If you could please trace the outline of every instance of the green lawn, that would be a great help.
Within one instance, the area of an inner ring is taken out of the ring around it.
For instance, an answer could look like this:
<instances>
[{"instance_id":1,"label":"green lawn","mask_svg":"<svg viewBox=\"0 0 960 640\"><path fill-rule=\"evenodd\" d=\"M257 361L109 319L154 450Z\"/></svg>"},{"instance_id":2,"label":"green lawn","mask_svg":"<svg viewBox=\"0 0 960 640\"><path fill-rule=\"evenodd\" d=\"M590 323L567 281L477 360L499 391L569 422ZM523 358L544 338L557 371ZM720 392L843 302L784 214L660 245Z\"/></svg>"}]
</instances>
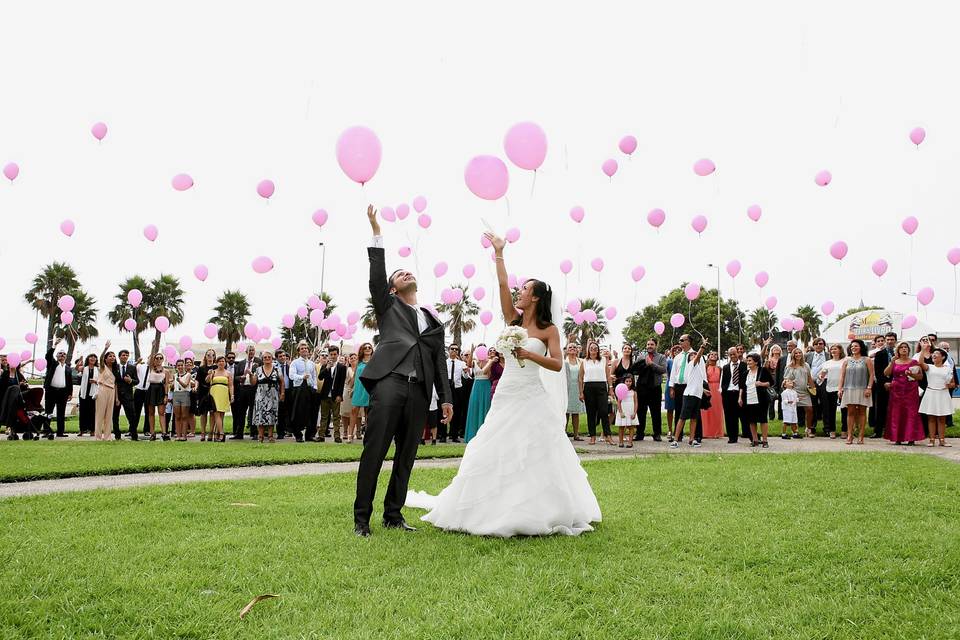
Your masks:
<instances>
[{"instance_id":1,"label":"green lawn","mask_svg":"<svg viewBox=\"0 0 960 640\"><path fill-rule=\"evenodd\" d=\"M162 441L146 442L117 441L101 442L71 438L66 440L0 442L0 482L7 482L79 476L119 474L190 469L303 463L308 462L342 462L359 460L362 444L306 443L260 444L252 441L216 443ZM465 445L422 446L418 450L418 458L460 457Z\"/></svg>"},{"instance_id":2,"label":"green lawn","mask_svg":"<svg viewBox=\"0 0 960 640\"><path fill-rule=\"evenodd\" d=\"M378 638L445 639L778 638L956 638L960 627L960 554L955 540L960 527L960 466L933 457L890 454L671 456L587 463L605 518L596 531L577 538L484 539L423 528L415 534L374 528L372 539L352 536L353 474L170 486L14 499L0 502L6 542L0 549L0 638ZM411 486L436 491L447 483L454 471L421 469L414 472ZM276 593L280 598L259 603L242 622L237 613L254 595Z\"/></svg>"}]
</instances>

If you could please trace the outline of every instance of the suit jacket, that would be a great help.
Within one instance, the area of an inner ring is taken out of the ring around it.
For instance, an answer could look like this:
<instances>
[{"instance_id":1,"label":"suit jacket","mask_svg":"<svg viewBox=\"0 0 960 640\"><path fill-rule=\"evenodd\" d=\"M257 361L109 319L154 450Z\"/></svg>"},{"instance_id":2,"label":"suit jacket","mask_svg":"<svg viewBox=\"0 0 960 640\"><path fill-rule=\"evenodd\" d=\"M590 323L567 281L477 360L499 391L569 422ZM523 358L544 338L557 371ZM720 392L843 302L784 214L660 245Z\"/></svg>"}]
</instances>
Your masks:
<instances>
[{"instance_id":1,"label":"suit jacket","mask_svg":"<svg viewBox=\"0 0 960 640\"><path fill-rule=\"evenodd\" d=\"M428 398L435 387L439 404L453 404L448 378L444 375L446 358L443 326L431 313L427 312L428 328L421 335L415 311L410 306L389 293L389 286L386 273L384 248L368 247L368 256L370 265L369 288L380 335L380 340L377 348L360 377L364 385L372 394L378 382L395 370L412 349L418 349Z\"/></svg>"},{"instance_id":2,"label":"suit jacket","mask_svg":"<svg viewBox=\"0 0 960 640\"><path fill-rule=\"evenodd\" d=\"M890 358L885 347L877 352L874 357L875 381L875 386L882 387L883 383L891 382L891 378L884 375L883 371L890 364Z\"/></svg>"},{"instance_id":3,"label":"suit jacket","mask_svg":"<svg viewBox=\"0 0 960 640\"><path fill-rule=\"evenodd\" d=\"M321 399L342 397L347 373L347 367L341 363L337 363L333 369L325 365L318 374L318 380L324 380L324 384L319 394Z\"/></svg>"},{"instance_id":4,"label":"suit jacket","mask_svg":"<svg viewBox=\"0 0 960 640\"><path fill-rule=\"evenodd\" d=\"M244 358L241 360L235 360L233 367L234 385L237 387L247 385L247 379L243 376L246 368L246 356L244 353ZM254 357L251 372L255 371L256 368L263 364L259 358Z\"/></svg>"},{"instance_id":5,"label":"suit jacket","mask_svg":"<svg viewBox=\"0 0 960 640\"><path fill-rule=\"evenodd\" d=\"M45 358L47 368L45 373L43 387L46 392L50 388L55 370L59 364L55 358L52 346L46 353ZM65 388L67 396L72 396L73 392L73 384L72 367L69 362L65 362Z\"/></svg>"},{"instance_id":6,"label":"suit jacket","mask_svg":"<svg viewBox=\"0 0 960 640\"><path fill-rule=\"evenodd\" d=\"M113 372L116 379L116 388L119 397L125 399L132 399L134 390L139 381L135 364L129 361L124 365L120 365L119 361L114 363ZM125 382L123 378L128 375L132 380L129 384Z\"/></svg>"},{"instance_id":7,"label":"suit jacket","mask_svg":"<svg viewBox=\"0 0 960 640\"><path fill-rule=\"evenodd\" d=\"M768 407L770 402L769 393L766 387L756 387L758 402L761 407ZM764 382L773 384L774 382L769 370L765 367L759 367L758 369L756 382ZM747 394L745 385L741 385L740 397L744 407L747 407Z\"/></svg>"},{"instance_id":8,"label":"suit jacket","mask_svg":"<svg viewBox=\"0 0 960 640\"><path fill-rule=\"evenodd\" d=\"M732 381L733 367L732 362L728 362L722 367L721 374L721 381L720 386L722 392L727 392ZM741 360L737 363L739 386L740 390L742 390L748 373L748 368L745 362Z\"/></svg>"},{"instance_id":9,"label":"suit jacket","mask_svg":"<svg viewBox=\"0 0 960 640\"><path fill-rule=\"evenodd\" d=\"M663 381L663 377L667 372L667 359L662 353L655 353L651 362L647 362L647 352L643 351L634 364L635 374L637 381L636 386L656 387L657 388L661 387Z\"/></svg>"}]
</instances>

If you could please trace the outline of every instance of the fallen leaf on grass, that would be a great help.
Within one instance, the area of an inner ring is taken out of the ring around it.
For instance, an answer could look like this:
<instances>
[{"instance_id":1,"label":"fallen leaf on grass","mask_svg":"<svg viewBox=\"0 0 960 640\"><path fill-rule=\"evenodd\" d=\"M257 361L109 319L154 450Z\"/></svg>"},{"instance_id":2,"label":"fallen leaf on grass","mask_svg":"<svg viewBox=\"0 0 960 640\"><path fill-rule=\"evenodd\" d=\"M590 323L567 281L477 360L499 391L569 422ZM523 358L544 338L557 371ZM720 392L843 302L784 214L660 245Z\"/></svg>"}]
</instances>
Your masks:
<instances>
[{"instance_id":1,"label":"fallen leaf on grass","mask_svg":"<svg viewBox=\"0 0 960 640\"><path fill-rule=\"evenodd\" d=\"M259 595L252 600L241 610L239 616L242 620L246 614L258 603L263 600L273 598L279 597L279 595L273 594L263 594Z\"/></svg>"},{"instance_id":2,"label":"fallen leaf on grass","mask_svg":"<svg viewBox=\"0 0 960 640\"><path fill-rule=\"evenodd\" d=\"M256 507L260 506L254 503L230 503L231 506L255 507Z\"/></svg>"}]
</instances>

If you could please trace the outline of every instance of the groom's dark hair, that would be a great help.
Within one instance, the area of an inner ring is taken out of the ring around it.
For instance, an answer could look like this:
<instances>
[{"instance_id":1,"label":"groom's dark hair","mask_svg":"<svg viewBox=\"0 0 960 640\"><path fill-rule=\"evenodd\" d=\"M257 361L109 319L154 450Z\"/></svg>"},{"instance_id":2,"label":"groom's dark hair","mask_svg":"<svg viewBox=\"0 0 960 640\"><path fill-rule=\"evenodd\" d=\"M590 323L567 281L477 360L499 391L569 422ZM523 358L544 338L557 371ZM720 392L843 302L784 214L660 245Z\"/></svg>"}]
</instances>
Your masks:
<instances>
[{"instance_id":1,"label":"groom's dark hair","mask_svg":"<svg viewBox=\"0 0 960 640\"><path fill-rule=\"evenodd\" d=\"M533 296L538 298L534 313L535 321L539 329L545 329L553 323L551 308L552 300L552 290L548 284L540 280L531 278L529 281L533 283L531 292ZM511 324L516 325L521 325L522 317L518 316Z\"/></svg>"}]
</instances>

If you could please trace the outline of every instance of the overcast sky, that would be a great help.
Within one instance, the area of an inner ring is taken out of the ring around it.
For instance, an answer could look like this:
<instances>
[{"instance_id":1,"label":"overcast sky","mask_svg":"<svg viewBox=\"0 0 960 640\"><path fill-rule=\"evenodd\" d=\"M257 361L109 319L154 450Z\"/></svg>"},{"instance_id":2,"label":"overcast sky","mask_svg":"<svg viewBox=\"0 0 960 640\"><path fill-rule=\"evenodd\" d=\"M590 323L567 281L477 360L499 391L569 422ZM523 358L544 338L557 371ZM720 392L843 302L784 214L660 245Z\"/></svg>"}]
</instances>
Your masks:
<instances>
[{"instance_id":1,"label":"overcast sky","mask_svg":"<svg viewBox=\"0 0 960 640\"><path fill-rule=\"evenodd\" d=\"M621 312L612 325L617 336L628 313L688 279L715 286L716 274L705 264L741 260L735 295L749 309L776 294L779 314L831 298L840 310L863 300L908 311L909 241L899 222L910 214L921 220L914 239L912 290L931 285L937 293L930 310L952 312L954 277L945 252L960 243L957 216L960 129L954 3L806 2L787 12L784 2L684 3L390 2L292 4L167 2L146 13L142 4L114 2L12 3L0 23L0 52L4 61L0 123L0 165L15 160L22 170L14 184L0 184L3 313L0 336L19 346L35 317L22 298L34 274L50 260L68 260L105 312L120 281L131 274L178 274L186 291L186 322L167 335L199 337L218 294L231 287L249 294L255 322L275 326L320 286L320 241L327 243L325 286L343 311L361 310L366 296L366 203L394 206L423 194L434 223L425 235L410 217L403 225L384 224L389 267L420 267L421 301L434 299L433 264L444 259L456 275L466 262L479 265L473 284L493 288L492 264L480 245L481 216L502 230L516 225L523 236L505 255L510 272L545 279L569 297L595 295ZM532 174L510 165L509 205L477 199L464 187L463 167L474 154L503 154L503 136L512 123L537 121L548 135L549 151L531 194ZM333 150L338 134L355 123L372 127L383 143L383 161L376 176L363 190L340 172ZM272 257L277 267L267 275L255 275L249 263L261 253ZM169 180L180 171L194 176L194 190L175 193ZM828 256L828 246L842 238L851 248L842 266ZM658 233L645 222L648 210L664 208L668 218ZM702 179L691 167L700 157L712 158L718 171ZM263 178L275 180L277 191L268 204L254 190ZM632 160L616 149L625 133L640 139ZM882 281L871 274L870 264L882 256L891 266ZM912 127L925 126L928 138L918 149L907 138ZM109 134L99 145L89 132L93 122L106 121ZM821 168L833 172L833 184L819 188L812 179ZM564 257L579 263L565 284L558 265ZM689 223L700 212L710 224L700 239ZM752 278L761 268L771 273L763 297ZM611 156L621 164L612 181L599 168ZM418 260L398 258L399 246L419 245ZM319 207L331 215L322 231L309 218ZM151 245L141 233L147 223L158 225L160 237ZM191 275L197 263L208 265L211 276L202 284ZM72 239L57 230L65 217L78 227ZM580 226L567 217L574 204L587 210ZM629 271L641 263L648 275L635 286ZM598 255L607 263L599 279L588 263ZM758 224L745 216L751 203L764 209ZM733 296L732 280L723 273L722 293ZM481 306L497 309L490 295Z\"/></svg>"}]
</instances>

